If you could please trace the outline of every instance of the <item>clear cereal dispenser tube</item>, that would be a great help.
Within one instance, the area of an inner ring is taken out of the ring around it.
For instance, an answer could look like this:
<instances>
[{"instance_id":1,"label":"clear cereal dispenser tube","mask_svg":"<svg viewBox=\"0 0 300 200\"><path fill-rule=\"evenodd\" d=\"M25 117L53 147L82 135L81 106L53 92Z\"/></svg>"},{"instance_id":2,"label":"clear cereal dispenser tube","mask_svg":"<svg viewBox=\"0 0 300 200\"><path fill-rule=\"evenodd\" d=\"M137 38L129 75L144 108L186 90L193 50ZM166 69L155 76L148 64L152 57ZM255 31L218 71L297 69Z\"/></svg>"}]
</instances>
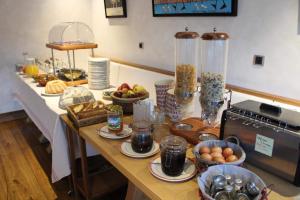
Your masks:
<instances>
[{"instance_id":1,"label":"clear cereal dispenser tube","mask_svg":"<svg viewBox=\"0 0 300 200\"><path fill-rule=\"evenodd\" d=\"M201 87L200 102L202 110L201 116L209 125L214 126L220 109L224 103L224 99L225 85L227 65L228 53L228 45L229 37L227 33L221 33L215 31L211 33L206 33L202 35L201 50Z\"/></svg>"},{"instance_id":2,"label":"clear cereal dispenser tube","mask_svg":"<svg viewBox=\"0 0 300 200\"><path fill-rule=\"evenodd\" d=\"M197 72L199 53L199 34L196 32L189 32L187 28L185 32L179 32L175 34L176 42L176 52L175 56L176 62L176 79L175 94L177 103L182 105L186 105L192 102L195 93L197 89Z\"/></svg>"}]
</instances>

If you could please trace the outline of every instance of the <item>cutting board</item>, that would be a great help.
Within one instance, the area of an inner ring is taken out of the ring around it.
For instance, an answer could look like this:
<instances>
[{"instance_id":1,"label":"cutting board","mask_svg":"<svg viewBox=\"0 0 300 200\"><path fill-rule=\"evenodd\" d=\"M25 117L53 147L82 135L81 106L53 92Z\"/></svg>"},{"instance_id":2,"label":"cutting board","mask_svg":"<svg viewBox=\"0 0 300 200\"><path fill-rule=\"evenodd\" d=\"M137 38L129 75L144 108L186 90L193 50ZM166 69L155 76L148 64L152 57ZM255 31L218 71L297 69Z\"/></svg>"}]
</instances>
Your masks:
<instances>
[{"instance_id":1,"label":"cutting board","mask_svg":"<svg viewBox=\"0 0 300 200\"><path fill-rule=\"evenodd\" d=\"M181 122L173 124L170 128L170 132L174 135L180 136L184 138L190 143L194 145L198 144L199 142L199 136L204 132L211 133L219 137L219 127L213 128L207 127L200 118L189 118L187 119L181 121ZM178 124L185 124L190 125L192 126L190 130L181 130L176 128Z\"/></svg>"}]
</instances>

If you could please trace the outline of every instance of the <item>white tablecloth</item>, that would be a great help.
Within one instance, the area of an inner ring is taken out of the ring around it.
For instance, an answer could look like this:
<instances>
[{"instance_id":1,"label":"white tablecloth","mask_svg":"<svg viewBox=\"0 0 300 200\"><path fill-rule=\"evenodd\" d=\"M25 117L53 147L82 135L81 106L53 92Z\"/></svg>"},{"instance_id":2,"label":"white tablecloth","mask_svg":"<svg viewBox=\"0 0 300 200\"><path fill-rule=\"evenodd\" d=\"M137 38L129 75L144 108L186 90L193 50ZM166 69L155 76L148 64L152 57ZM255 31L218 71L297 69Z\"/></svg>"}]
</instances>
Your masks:
<instances>
[{"instance_id":1,"label":"white tablecloth","mask_svg":"<svg viewBox=\"0 0 300 200\"><path fill-rule=\"evenodd\" d=\"M67 139L65 133L65 128L59 116L67 112L58 107L59 98L58 96L52 97L46 97L41 95L43 87L36 87L37 83L33 83L33 78L25 78L21 75L16 74L15 82L16 87L14 91L14 95L23 107L26 112L30 117L35 124L43 134L49 141L51 145L52 151L52 182L58 181L64 177L70 175L70 166L68 154L68 146ZM102 91L96 90L91 90L97 100L100 99L106 103L110 102L102 100ZM91 146L87 145L87 152L89 156L97 154L95 150ZM85 84L84 87L88 87Z\"/></svg>"}]
</instances>

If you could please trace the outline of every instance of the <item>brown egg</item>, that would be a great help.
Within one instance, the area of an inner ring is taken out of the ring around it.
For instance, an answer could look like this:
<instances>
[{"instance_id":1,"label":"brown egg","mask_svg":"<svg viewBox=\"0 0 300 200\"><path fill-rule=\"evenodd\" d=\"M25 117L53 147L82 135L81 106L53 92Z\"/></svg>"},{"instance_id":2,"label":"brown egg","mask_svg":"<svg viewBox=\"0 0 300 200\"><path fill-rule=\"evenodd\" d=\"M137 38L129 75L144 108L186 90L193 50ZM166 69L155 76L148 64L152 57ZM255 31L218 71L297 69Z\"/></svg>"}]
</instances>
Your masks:
<instances>
[{"instance_id":1,"label":"brown egg","mask_svg":"<svg viewBox=\"0 0 300 200\"><path fill-rule=\"evenodd\" d=\"M226 158L226 162L234 162L238 160L238 157L236 155L232 155Z\"/></svg>"},{"instance_id":2,"label":"brown egg","mask_svg":"<svg viewBox=\"0 0 300 200\"><path fill-rule=\"evenodd\" d=\"M214 152L210 154L212 157L213 158L220 157L218 158L223 158L223 155L220 153L218 152Z\"/></svg>"},{"instance_id":3,"label":"brown egg","mask_svg":"<svg viewBox=\"0 0 300 200\"><path fill-rule=\"evenodd\" d=\"M226 158L232 155L233 155L233 150L230 148L228 147L224 149L223 152L223 156Z\"/></svg>"},{"instance_id":4,"label":"brown egg","mask_svg":"<svg viewBox=\"0 0 300 200\"><path fill-rule=\"evenodd\" d=\"M225 163L225 159L222 157L215 157L214 156L213 161L223 164Z\"/></svg>"},{"instance_id":5,"label":"brown egg","mask_svg":"<svg viewBox=\"0 0 300 200\"><path fill-rule=\"evenodd\" d=\"M205 147L201 147L199 153L200 151L200 154L206 153L209 154L211 152L209 147L203 146Z\"/></svg>"},{"instance_id":6,"label":"brown egg","mask_svg":"<svg viewBox=\"0 0 300 200\"><path fill-rule=\"evenodd\" d=\"M212 156L211 155L207 153L203 153L203 155L202 153L200 157L205 160L210 161L212 160Z\"/></svg>"},{"instance_id":7,"label":"brown egg","mask_svg":"<svg viewBox=\"0 0 300 200\"><path fill-rule=\"evenodd\" d=\"M212 147L211 150L212 154L214 152L222 153L222 148L220 147Z\"/></svg>"}]
</instances>

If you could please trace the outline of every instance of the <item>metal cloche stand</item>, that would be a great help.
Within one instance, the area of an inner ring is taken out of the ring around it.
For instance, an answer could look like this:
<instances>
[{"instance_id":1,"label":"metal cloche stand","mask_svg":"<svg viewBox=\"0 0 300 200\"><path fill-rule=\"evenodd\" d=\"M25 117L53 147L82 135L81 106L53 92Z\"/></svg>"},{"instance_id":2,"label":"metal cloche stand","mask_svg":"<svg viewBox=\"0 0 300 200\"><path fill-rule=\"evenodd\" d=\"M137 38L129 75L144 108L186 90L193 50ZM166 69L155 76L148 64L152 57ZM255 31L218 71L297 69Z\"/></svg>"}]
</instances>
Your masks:
<instances>
[{"instance_id":1,"label":"metal cloche stand","mask_svg":"<svg viewBox=\"0 0 300 200\"><path fill-rule=\"evenodd\" d=\"M73 74L72 71L72 67L71 60L70 51L72 51L73 69L75 69L75 50L84 49L91 49L92 53L92 57L94 57L94 49L98 47L99 46L95 43L87 43L69 44L57 44L49 43L45 45L47 46L46 47L51 49L51 54L53 62L52 61L53 69L53 74L56 75L56 71L54 63L54 49L56 50L63 51L67 51L68 60L69 70L70 68L70 73ZM71 81L73 81L73 77L71 75Z\"/></svg>"}]
</instances>

